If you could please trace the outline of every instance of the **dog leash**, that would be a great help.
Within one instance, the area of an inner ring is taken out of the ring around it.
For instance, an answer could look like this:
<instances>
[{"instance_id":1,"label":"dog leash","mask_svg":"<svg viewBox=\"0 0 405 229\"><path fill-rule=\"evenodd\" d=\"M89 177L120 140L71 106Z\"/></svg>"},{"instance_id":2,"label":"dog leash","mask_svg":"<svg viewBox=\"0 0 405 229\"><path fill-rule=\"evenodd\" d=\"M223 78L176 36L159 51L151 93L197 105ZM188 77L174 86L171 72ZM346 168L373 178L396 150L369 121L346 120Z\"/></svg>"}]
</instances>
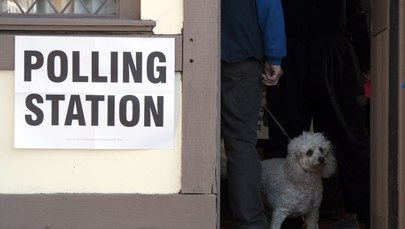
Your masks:
<instances>
[{"instance_id":1,"label":"dog leash","mask_svg":"<svg viewBox=\"0 0 405 229\"><path fill-rule=\"evenodd\" d=\"M268 108L267 105L264 105L264 108L271 117L273 120L277 125L288 140L289 143L291 140L291 139L285 130L275 117L272 113Z\"/></svg>"}]
</instances>

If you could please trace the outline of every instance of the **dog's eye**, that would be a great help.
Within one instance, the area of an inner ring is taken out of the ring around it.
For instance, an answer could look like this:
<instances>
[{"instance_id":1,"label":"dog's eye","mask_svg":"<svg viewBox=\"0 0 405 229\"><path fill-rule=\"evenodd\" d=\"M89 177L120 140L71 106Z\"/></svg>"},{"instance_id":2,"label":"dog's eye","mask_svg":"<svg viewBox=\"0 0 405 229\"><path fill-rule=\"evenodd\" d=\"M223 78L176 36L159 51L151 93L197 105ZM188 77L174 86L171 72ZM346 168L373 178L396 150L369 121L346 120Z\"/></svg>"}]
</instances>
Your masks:
<instances>
[{"instance_id":1,"label":"dog's eye","mask_svg":"<svg viewBox=\"0 0 405 229\"><path fill-rule=\"evenodd\" d=\"M319 148L319 150L322 154L324 151L324 149L323 148Z\"/></svg>"},{"instance_id":2,"label":"dog's eye","mask_svg":"<svg viewBox=\"0 0 405 229\"><path fill-rule=\"evenodd\" d=\"M306 153L307 156L312 156L313 152L313 150L308 150Z\"/></svg>"}]
</instances>

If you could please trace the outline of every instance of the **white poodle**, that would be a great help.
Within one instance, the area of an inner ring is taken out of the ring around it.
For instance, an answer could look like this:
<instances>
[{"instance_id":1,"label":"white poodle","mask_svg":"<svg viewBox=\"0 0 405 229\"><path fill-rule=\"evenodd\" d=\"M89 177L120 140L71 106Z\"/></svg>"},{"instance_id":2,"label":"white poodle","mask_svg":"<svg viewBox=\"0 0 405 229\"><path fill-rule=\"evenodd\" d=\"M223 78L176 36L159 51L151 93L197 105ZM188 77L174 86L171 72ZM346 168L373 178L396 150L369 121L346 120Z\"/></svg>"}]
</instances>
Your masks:
<instances>
[{"instance_id":1,"label":"white poodle","mask_svg":"<svg viewBox=\"0 0 405 229\"><path fill-rule=\"evenodd\" d=\"M322 185L322 179L331 176L336 170L336 161L332 151L331 143L320 133L303 132L303 134L291 140L288 146L288 156L284 159L280 158L265 160L262 163L263 172L262 177L262 187L263 199L265 203L272 211L271 229L279 229L286 218L291 217L303 216L308 229L316 229L319 217L319 207L321 203L323 186Z\"/></svg>"}]
</instances>

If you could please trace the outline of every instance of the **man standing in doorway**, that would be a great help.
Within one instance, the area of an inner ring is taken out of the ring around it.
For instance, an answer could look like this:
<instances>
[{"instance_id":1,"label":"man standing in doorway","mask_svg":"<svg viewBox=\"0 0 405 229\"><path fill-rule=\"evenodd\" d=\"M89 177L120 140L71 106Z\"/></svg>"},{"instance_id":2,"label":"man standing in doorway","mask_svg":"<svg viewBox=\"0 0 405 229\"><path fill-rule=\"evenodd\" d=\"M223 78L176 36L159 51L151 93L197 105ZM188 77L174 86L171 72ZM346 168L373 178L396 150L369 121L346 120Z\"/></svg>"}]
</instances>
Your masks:
<instances>
[{"instance_id":1,"label":"man standing in doorway","mask_svg":"<svg viewBox=\"0 0 405 229\"><path fill-rule=\"evenodd\" d=\"M284 25L282 9L280 0L222 0L221 7L221 133L224 140L225 151L228 159L227 166L229 204L232 212L234 223L234 228L240 229L245 228L253 229L266 228L267 222L260 193L261 179L261 160L256 150L257 136L257 124L262 97L263 85L276 85L282 73L281 60L286 55Z\"/></svg>"}]
</instances>

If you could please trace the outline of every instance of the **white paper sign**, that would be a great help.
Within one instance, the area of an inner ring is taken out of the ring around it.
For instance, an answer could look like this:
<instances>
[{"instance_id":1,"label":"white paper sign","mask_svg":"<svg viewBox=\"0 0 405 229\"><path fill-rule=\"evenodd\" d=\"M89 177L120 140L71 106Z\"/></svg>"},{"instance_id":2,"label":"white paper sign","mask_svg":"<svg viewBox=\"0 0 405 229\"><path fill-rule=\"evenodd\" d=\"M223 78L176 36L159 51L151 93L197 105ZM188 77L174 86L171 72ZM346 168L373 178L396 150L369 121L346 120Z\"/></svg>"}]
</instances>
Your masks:
<instances>
[{"instance_id":1,"label":"white paper sign","mask_svg":"<svg viewBox=\"0 0 405 229\"><path fill-rule=\"evenodd\" d=\"M174 147L174 93L175 71L174 67L175 55L174 38L95 37L16 36L15 43L15 148L63 148L98 149L168 149Z\"/></svg>"}]
</instances>

